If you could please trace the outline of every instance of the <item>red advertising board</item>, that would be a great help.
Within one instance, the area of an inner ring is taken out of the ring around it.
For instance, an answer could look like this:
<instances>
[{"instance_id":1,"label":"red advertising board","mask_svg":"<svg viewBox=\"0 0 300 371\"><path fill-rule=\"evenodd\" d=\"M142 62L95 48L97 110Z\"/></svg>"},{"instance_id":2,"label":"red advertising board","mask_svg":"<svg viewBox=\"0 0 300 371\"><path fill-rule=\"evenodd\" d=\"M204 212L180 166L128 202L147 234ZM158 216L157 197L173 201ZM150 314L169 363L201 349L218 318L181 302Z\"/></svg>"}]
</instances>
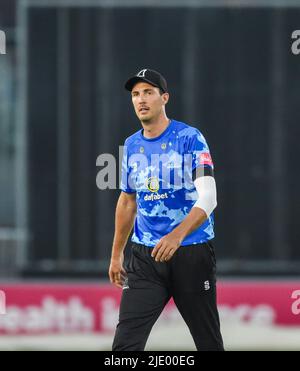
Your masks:
<instances>
[{"instance_id":1,"label":"red advertising board","mask_svg":"<svg viewBox=\"0 0 300 371\"><path fill-rule=\"evenodd\" d=\"M118 310L122 291L110 285L84 284L85 285L66 284L1 284L0 290L6 303L6 314L0 314L0 334L27 334L72 333L108 333L114 331L118 318ZM218 283L218 300L220 313L222 321L234 321L261 324L292 326L300 326L300 282L226 282ZM179 314L172 300L165 309L162 315L162 320L169 323L178 319Z\"/></svg>"}]
</instances>

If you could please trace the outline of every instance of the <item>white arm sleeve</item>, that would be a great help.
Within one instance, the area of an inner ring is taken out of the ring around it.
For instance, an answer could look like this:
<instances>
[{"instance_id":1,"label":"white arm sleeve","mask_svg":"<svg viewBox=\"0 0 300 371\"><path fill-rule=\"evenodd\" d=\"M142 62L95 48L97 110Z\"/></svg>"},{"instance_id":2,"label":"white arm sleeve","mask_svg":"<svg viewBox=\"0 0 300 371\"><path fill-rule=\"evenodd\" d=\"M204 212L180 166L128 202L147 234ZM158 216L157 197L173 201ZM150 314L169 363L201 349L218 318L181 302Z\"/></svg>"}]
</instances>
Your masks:
<instances>
[{"instance_id":1,"label":"white arm sleeve","mask_svg":"<svg viewBox=\"0 0 300 371\"><path fill-rule=\"evenodd\" d=\"M204 177L199 177L195 179L194 184L196 188L198 194L198 198L194 206L203 209L207 215L208 218L210 215L216 207L217 205L217 196L216 183L214 177L210 176L202 176Z\"/></svg>"}]
</instances>

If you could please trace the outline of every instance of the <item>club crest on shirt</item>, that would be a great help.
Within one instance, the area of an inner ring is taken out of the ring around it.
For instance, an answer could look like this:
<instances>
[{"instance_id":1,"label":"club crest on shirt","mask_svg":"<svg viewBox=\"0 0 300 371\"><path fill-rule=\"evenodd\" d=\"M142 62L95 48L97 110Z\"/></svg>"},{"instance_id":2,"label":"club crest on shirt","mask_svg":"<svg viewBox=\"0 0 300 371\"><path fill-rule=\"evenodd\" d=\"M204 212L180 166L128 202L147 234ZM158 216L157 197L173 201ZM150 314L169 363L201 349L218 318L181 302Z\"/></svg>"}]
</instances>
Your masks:
<instances>
[{"instance_id":1,"label":"club crest on shirt","mask_svg":"<svg viewBox=\"0 0 300 371\"><path fill-rule=\"evenodd\" d=\"M159 181L157 177L151 177L146 180L146 185L147 189L151 191L152 192L157 192L159 189Z\"/></svg>"}]
</instances>

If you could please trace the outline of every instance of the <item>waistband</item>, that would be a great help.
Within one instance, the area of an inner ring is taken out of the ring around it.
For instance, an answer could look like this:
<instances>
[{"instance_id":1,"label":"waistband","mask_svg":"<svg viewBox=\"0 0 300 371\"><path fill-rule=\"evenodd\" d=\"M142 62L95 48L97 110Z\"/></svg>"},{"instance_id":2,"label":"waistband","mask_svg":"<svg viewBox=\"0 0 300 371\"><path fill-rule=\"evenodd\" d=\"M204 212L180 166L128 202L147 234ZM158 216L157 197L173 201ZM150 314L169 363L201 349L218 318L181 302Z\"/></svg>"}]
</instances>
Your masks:
<instances>
[{"instance_id":1,"label":"waistband","mask_svg":"<svg viewBox=\"0 0 300 371\"><path fill-rule=\"evenodd\" d=\"M212 249L214 247L213 244L213 240L207 240L207 241L199 243L187 245L182 245L179 247L184 248L200 247L199 248L209 245ZM154 247L141 244L134 242L132 242L131 245L139 248L147 249L151 251Z\"/></svg>"}]
</instances>

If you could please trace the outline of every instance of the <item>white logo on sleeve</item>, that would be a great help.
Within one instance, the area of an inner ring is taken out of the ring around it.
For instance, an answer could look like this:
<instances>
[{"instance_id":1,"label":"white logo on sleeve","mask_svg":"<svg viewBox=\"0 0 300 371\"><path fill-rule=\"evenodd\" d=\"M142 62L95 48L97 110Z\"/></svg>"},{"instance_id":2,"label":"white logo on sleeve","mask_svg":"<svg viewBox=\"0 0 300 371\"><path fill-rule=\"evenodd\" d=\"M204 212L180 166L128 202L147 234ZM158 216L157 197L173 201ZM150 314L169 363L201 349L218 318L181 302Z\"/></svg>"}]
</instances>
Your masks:
<instances>
[{"instance_id":1,"label":"white logo on sleeve","mask_svg":"<svg viewBox=\"0 0 300 371\"><path fill-rule=\"evenodd\" d=\"M145 77L145 72L146 74L147 69L144 69L140 71L137 75L139 77Z\"/></svg>"},{"instance_id":2,"label":"white logo on sleeve","mask_svg":"<svg viewBox=\"0 0 300 371\"><path fill-rule=\"evenodd\" d=\"M204 283L204 287L205 291L211 290L210 289L210 282L209 281L205 281Z\"/></svg>"}]
</instances>

